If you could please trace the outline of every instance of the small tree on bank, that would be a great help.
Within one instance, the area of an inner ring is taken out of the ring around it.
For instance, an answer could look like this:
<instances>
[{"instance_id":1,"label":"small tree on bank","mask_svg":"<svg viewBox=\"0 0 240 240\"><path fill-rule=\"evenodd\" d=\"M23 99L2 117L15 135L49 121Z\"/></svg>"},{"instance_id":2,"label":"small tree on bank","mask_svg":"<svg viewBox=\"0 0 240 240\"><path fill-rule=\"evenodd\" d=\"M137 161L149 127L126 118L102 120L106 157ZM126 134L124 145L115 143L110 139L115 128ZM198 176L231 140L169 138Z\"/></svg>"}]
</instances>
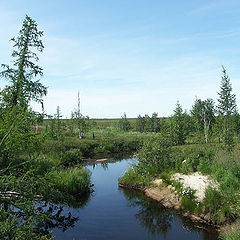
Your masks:
<instances>
[{"instance_id":1,"label":"small tree on bank","mask_svg":"<svg viewBox=\"0 0 240 240\"><path fill-rule=\"evenodd\" d=\"M215 114L214 105L214 101L210 98L206 100L196 99L196 100L192 108L191 113L193 117L195 120L196 127L198 131L203 131L204 133L205 142L207 143L210 142L210 137L209 133L212 128L213 123L215 119L215 117L214 112Z\"/></svg>"},{"instance_id":2,"label":"small tree on bank","mask_svg":"<svg viewBox=\"0 0 240 240\"><path fill-rule=\"evenodd\" d=\"M121 118L118 123L119 129L123 131L129 131L131 127L129 122L126 116L126 113L124 113L124 114Z\"/></svg>"},{"instance_id":3,"label":"small tree on bank","mask_svg":"<svg viewBox=\"0 0 240 240\"><path fill-rule=\"evenodd\" d=\"M170 132L172 139L173 142L177 145L181 145L185 143L186 137L186 128L185 121L184 123L185 118L182 107L179 102L178 100L175 108L174 113L174 114L171 119L170 126Z\"/></svg>"},{"instance_id":4,"label":"small tree on bank","mask_svg":"<svg viewBox=\"0 0 240 240\"><path fill-rule=\"evenodd\" d=\"M223 71L223 74L221 82L220 90L218 93L219 98L217 99L218 101L217 109L222 122L223 122L223 130L222 128L223 137L225 144L230 145L233 141L233 132L231 128L231 115L235 112L237 107L236 104L236 95L232 93L232 85L231 85L229 76L228 76L224 67L221 68L223 68L222 73Z\"/></svg>"}]
</instances>

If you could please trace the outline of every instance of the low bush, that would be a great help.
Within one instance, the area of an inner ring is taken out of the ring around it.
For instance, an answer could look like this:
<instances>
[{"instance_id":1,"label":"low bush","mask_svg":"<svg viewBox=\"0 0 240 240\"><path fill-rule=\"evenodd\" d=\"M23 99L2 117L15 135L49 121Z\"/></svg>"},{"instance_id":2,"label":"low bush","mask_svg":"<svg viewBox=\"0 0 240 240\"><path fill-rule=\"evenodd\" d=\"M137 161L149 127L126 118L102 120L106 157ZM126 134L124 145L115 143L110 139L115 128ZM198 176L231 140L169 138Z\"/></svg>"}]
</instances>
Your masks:
<instances>
[{"instance_id":1,"label":"low bush","mask_svg":"<svg viewBox=\"0 0 240 240\"><path fill-rule=\"evenodd\" d=\"M82 161L82 154L80 150L78 149L73 149L69 150L63 153L62 154L60 162L61 165L66 166L72 166L78 164L80 164Z\"/></svg>"},{"instance_id":2,"label":"low bush","mask_svg":"<svg viewBox=\"0 0 240 240\"><path fill-rule=\"evenodd\" d=\"M142 174L148 174L153 175L158 174L162 171L173 167L173 162L171 161L170 154L171 151L169 138L161 135L157 135L151 138L151 139L144 142L142 147L138 153L139 163L137 167L138 171Z\"/></svg>"},{"instance_id":3,"label":"low bush","mask_svg":"<svg viewBox=\"0 0 240 240\"><path fill-rule=\"evenodd\" d=\"M171 158L174 166L174 169L183 173L196 172L200 164L203 167L205 167L205 162L208 161L212 161L212 159L215 153L215 151L213 148L209 148L205 146L199 145L190 145L186 146L176 146L172 148Z\"/></svg>"}]
</instances>

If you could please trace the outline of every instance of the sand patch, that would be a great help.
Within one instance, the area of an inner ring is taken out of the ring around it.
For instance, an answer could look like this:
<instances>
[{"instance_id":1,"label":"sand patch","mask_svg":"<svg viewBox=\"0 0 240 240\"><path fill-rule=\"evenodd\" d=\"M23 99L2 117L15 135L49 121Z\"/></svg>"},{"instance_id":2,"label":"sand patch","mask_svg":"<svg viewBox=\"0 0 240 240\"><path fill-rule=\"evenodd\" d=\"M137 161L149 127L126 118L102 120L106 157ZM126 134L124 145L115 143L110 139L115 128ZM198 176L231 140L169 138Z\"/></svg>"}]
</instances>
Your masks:
<instances>
[{"instance_id":1,"label":"sand patch","mask_svg":"<svg viewBox=\"0 0 240 240\"><path fill-rule=\"evenodd\" d=\"M205 193L206 189L210 186L214 188L218 188L218 184L209 177L207 176L201 175L200 173L196 172L196 173L188 175L177 173L173 175L172 174L171 180L175 180L178 181L183 184L183 188L188 189L186 188L190 188L196 191L195 195L198 200L202 202L205 197Z\"/></svg>"}]
</instances>

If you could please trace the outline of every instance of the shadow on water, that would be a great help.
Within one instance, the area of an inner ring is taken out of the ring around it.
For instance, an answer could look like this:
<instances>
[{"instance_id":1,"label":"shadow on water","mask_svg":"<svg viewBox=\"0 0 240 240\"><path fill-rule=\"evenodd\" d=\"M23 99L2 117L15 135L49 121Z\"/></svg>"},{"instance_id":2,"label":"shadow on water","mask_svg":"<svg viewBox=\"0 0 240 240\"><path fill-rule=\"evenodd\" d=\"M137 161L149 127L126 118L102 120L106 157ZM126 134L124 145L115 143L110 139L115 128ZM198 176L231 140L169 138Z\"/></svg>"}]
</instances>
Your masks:
<instances>
[{"instance_id":1,"label":"shadow on water","mask_svg":"<svg viewBox=\"0 0 240 240\"><path fill-rule=\"evenodd\" d=\"M159 204L158 202L147 197L141 192L135 190L131 190L120 188L119 187L119 191L123 192L125 197L128 201L128 206L131 207L138 208L137 213L136 211L135 217L138 223L151 235L155 238L162 236L166 239L168 234L172 229L172 225L176 225L176 219L179 219L181 221L182 229L183 229L189 232L195 232L202 236L201 240L202 239L207 240L214 240L218 239L218 234L216 230L208 226L193 222L189 219L180 215L175 210L171 210Z\"/></svg>"},{"instance_id":2,"label":"shadow on water","mask_svg":"<svg viewBox=\"0 0 240 240\"><path fill-rule=\"evenodd\" d=\"M172 214L169 211L169 210L161 206L157 202L150 199L149 199L140 192L133 190L120 189L122 188L118 189L123 192L125 196L128 201L128 206L131 207L138 208L138 210L135 216L136 219L141 226L144 227L147 232L153 235L164 235L164 237L171 228L171 225L173 218Z\"/></svg>"},{"instance_id":3,"label":"shadow on water","mask_svg":"<svg viewBox=\"0 0 240 240\"><path fill-rule=\"evenodd\" d=\"M74 228L75 227L75 223L79 221L79 217L72 213L71 209L82 209L87 206L87 205L90 200L90 193L88 193L80 197L73 197L66 200L64 204L63 204L59 202L53 203L45 201L40 201L36 203L35 207L38 213L46 216L45 221L41 222L41 226L38 226L39 231L40 235L46 235L52 230L57 228L63 232L70 228Z\"/></svg>"}]
</instances>

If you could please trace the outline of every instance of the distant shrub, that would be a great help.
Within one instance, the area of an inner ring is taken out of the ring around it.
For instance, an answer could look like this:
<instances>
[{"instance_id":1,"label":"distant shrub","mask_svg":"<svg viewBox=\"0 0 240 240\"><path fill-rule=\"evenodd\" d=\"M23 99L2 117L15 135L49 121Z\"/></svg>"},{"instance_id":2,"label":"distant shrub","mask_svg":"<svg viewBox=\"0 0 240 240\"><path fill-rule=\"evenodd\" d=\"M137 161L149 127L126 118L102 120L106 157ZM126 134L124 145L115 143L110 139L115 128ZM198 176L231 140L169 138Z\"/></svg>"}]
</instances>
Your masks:
<instances>
[{"instance_id":1,"label":"distant shrub","mask_svg":"<svg viewBox=\"0 0 240 240\"><path fill-rule=\"evenodd\" d=\"M212 162L209 160L203 159L199 161L199 165L197 166L197 170L203 174L208 174L208 176L211 172Z\"/></svg>"}]
</instances>

